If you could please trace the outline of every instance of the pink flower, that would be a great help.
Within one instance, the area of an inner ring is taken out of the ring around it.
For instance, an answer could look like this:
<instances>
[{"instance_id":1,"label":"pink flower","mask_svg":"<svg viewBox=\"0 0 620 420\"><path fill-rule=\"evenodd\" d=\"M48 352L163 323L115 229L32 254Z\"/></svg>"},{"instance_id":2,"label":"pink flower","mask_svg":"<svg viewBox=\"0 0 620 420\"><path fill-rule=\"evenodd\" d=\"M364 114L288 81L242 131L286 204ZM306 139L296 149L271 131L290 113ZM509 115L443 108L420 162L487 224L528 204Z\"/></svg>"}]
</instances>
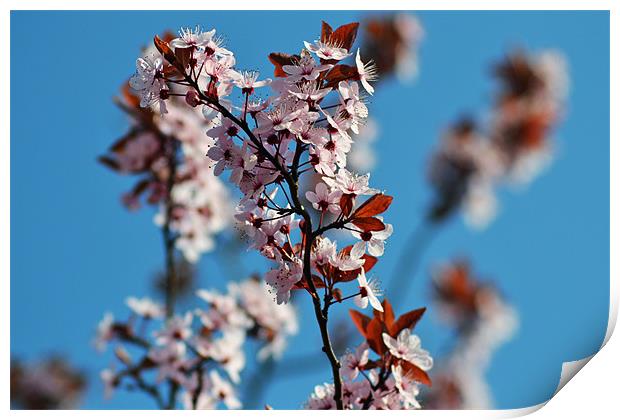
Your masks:
<instances>
[{"instance_id":1,"label":"pink flower","mask_svg":"<svg viewBox=\"0 0 620 420\"><path fill-rule=\"evenodd\" d=\"M375 64L371 61L365 64L362 61L360 55L360 51L358 48L356 56L356 66L360 81L365 90L371 95L374 93L374 89L369 82L377 80L378 76L377 68Z\"/></svg>"},{"instance_id":2,"label":"pink flower","mask_svg":"<svg viewBox=\"0 0 620 420\"><path fill-rule=\"evenodd\" d=\"M99 351L104 351L107 346L107 343L111 341L115 337L114 330L114 318L112 313L107 312L109 313L105 313L103 319L99 323L97 327L97 331L96 336L94 343L95 348Z\"/></svg>"},{"instance_id":3,"label":"pink flower","mask_svg":"<svg viewBox=\"0 0 620 420\"><path fill-rule=\"evenodd\" d=\"M398 391L403 400L405 407L421 408L420 404L416 399L420 391L418 385L414 380L404 373L401 366L392 365L391 369L394 379L394 385Z\"/></svg>"},{"instance_id":4,"label":"pink flower","mask_svg":"<svg viewBox=\"0 0 620 420\"><path fill-rule=\"evenodd\" d=\"M191 337L192 333L191 325L193 320L192 312L188 312L183 316L176 315L168 320L163 330L156 332L157 343L164 345L189 339Z\"/></svg>"},{"instance_id":5,"label":"pink flower","mask_svg":"<svg viewBox=\"0 0 620 420\"><path fill-rule=\"evenodd\" d=\"M313 81L317 79L321 73L332 68L334 65L326 64L317 66L316 61L307 54L302 56L298 63L294 65L285 65L282 67L283 71L289 75L287 78L290 82L297 82L303 79Z\"/></svg>"},{"instance_id":6,"label":"pink flower","mask_svg":"<svg viewBox=\"0 0 620 420\"><path fill-rule=\"evenodd\" d=\"M377 296L381 296L381 291L378 281L373 279L369 283L366 277L363 267L360 274L357 279L359 284L360 294L354 298L356 305L362 308L367 308L369 301L373 308L380 312L384 312L382 306Z\"/></svg>"},{"instance_id":7,"label":"pink flower","mask_svg":"<svg viewBox=\"0 0 620 420\"><path fill-rule=\"evenodd\" d=\"M384 253L385 242L391 235L393 231L393 226L390 224L385 224L385 229L381 231L372 231L360 233L355 230L351 231L352 236L362 240L364 245L364 249L367 249L369 254L376 257L382 256ZM378 216L377 219L383 220L382 216Z\"/></svg>"},{"instance_id":8,"label":"pink flower","mask_svg":"<svg viewBox=\"0 0 620 420\"><path fill-rule=\"evenodd\" d=\"M348 256L341 253L337 254L335 258L332 262L332 265L338 268L343 271L351 271L356 270L364 266L365 261L364 256L364 247L354 246Z\"/></svg>"},{"instance_id":9,"label":"pink flower","mask_svg":"<svg viewBox=\"0 0 620 420\"><path fill-rule=\"evenodd\" d=\"M365 367L368 362L369 358L369 350L368 346L365 342L356 349L355 353L347 352L341 359L341 373L343 377L349 380L354 380L358 375L361 370Z\"/></svg>"},{"instance_id":10,"label":"pink flower","mask_svg":"<svg viewBox=\"0 0 620 420\"><path fill-rule=\"evenodd\" d=\"M369 187L368 185L370 174L363 175L359 175L351 173L346 168L341 168L335 176L334 178L328 177L323 177L324 182L330 187L340 189L345 194L349 194L354 196L375 194L377 191Z\"/></svg>"},{"instance_id":11,"label":"pink flower","mask_svg":"<svg viewBox=\"0 0 620 420\"><path fill-rule=\"evenodd\" d=\"M325 88L321 89L319 84L313 82L305 82L307 83L293 85L288 91L300 100L310 102L316 102L320 100L326 96L333 89L329 88Z\"/></svg>"},{"instance_id":12,"label":"pink flower","mask_svg":"<svg viewBox=\"0 0 620 420\"><path fill-rule=\"evenodd\" d=\"M162 306L156 303L148 298L138 299L134 297L128 297L126 301L127 306L136 314L142 317L151 319L155 318L159 318L163 317L164 313Z\"/></svg>"},{"instance_id":13,"label":"pink flower","mask_svg":"<svg viewBox=\"0 0 620 420\"><path fill-rule=\"evenodd\" d=\"M400 332L396 340L386 333L382 334L383 340L392 355L396 357L407 361L426 371L431 369L433 365L433 360L428 351L421 349L421 339L415 334L412 335L410 330L406 328Z\"/></svg>"},{"instance_id":14,"label":"pink flower","mask_svg":"<svg viewBox=\"0 0 620 420\"><path fill-rule=\"evenodd\" d=\"M232 172L230 176L230 181L238 185L240 185L245 178L253 178L254 176L252 171L257 162L257 156L249 151L248 148L247 143L245 143L241 153L239 153L231 163Z\"/></svg>"},{"instance_id":15,"label":"pink flower","mask_svg":"<svg viewBox=\"0 0 620 420\"><path fill-rule=\"evenodd\" d=\"M234 159L241 153L240 149L234 143L230 138L222 138L217 141L215 145L209 148L207 152L207 156L217 162L213 170L214 174L218 176L226 169L231 167Z\"/></svg>"},{"instance_id":16,"label":"pink flower","mask_svg":"<svg viewBox=\"0 0 620 420\"><path fill-rule=\"evenodd\" d=\"M342 196L342 192L337 190L331 192L325 183L319 182L316 186L315 192L311 191L306 192L306 197L312 204L315 209L320 211L323 213L328 211L334 214L339 214L341 211L339 204L340 198Z\"/></svg>"},{"instance_id":17,"label":"pink flower","mask_svg":"<svg viewBox=\"0 0 620 420\"><path fill-rule=\"evenodd\" d=\"M340 94L340 101L347 113L351 125L351 129L355 134L359 134L359 126L365 121L368 116L368 109L364 102L360 98L358 84L354 82L348 83L343 81L338 84L338 90Z\"/></svg>"},{"instance_id":18,"label":"pink flower","mask_svg":"<svg viewBox=\"0 0 620 420\"><path fill-rule=\"evenodd\" d=\"M163 58L154 56L147 56L142 58L138 58L136 62L136 73L130 78L129 83L130 87L139 93L140 97L140 107L148 107L159 103L161 115L167 113L165 102L167 96L168 88L162 77L163 67Z\"/></svg>"},{"instance_id":19,"label":"pink flower","mask_svg":"<svg viewBox=\"0 0 620 420\"><path fill-rule=\"evenodd\" d=\"M332 263L337 257L337 245L328 238L323 237L319 237L315 242L315 246L313 248L313 255L312 253L313 262L316 267L322 267Z\"/></svg>"},{"instance_id":20,"label":"pink flower","mask_svg":"<svg viewBox=\"0 0 620 420\"><path fill-rule=\"evenodd\" d=\"M190 28L181 28L179 32L180 37L175 39L170 42L170 46L173 48L185 48L194 47L192 48L202 47L206 46L211 40L215 33L215 29L204 33L198 25L193 30Z\"/></svg>"},{"instance_id":21,"label":"pink flower","mask_svg":"<svg viewBox=\"0 0 620 420\"><path fill-rule=\"evenodd\" d=\"M209 387L211 395L221 401L230 409L237 409L241 408L241 403L237 397L233 387L229 382L222 378L216 370L209 371L210 386Z\"/></svg>"},{"instance_id":22,"label":"pink flower","mask_svg":"<svg viewBox=\"0 0 620 420\"><path fill-rule=\"evenodd\" d=\"M290 298L290 292L295 284L301 280L303 275L303 266L302 261L297 258L290 262L282 260L279 256L279 267L271 270L265 275L265 282L271 287L272 291L276 293L276 300L278 304L287 303Z\"/></svg>"},{"instance_id":23,"label":"pink flower","mask_svg":"<svg viewBox=\"0 0 620 420\"><path fill-rule=\"evenodd\" d=\"M339 61L351 55L345 48L340 48L331 44L320 41L316 41L314 44L304 41L305 48L313 53L314 53L320 58L327 60L334 60Z\"/></svg>"},{"instance_id":24,"label":"pink flower","mask_svg":"<svg viewBox=\"0 0 620 420\"><path fill-rule=\"evenodd\" d=\"M326 129L322 127L315 127L313 123L301 120L295 120L291 126L291 131L296 135L298 139L304 143L313 145L317 147L322 147L328 142L328 133Z\"/></svg>"},{"instance_id":25,"label":"pink flower","mask_svg":"<svg viewBox=\"0 0 620 420\"><path fill-rule=\"evenodd\" d=\"M252 94L255 88L263 87L268 85L273 81L268 78L259 82L258 79L259 73L256 71L243 71L238 77L233 80L233 82L237 87L241 88L244 94Z\"/></svg>"}]
</instances>

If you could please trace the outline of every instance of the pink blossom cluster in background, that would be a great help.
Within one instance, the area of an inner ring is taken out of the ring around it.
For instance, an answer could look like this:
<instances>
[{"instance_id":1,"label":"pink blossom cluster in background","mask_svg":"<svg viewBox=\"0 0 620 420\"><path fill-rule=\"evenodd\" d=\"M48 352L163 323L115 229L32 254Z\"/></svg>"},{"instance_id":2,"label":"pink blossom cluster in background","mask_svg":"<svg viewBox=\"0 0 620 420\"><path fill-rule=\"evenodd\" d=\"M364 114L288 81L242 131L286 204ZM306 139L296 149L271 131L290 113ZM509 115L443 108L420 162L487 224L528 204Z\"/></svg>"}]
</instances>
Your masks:
<instances>
[{"instance_id":1,"label":"pink blossom cluster in background","mask_svg":"<svg viewBox=\"0 0 620 420\"><path fill-rule=\"evenodd\" d=\"M568 74L563 57L555 51L545 51L535 54L518 51L508 56L496 66L496 75L499 81L499 90L495 96L495 102L487 122L481 123L469 118L462 119L447 129L436 152L432 157L429 169L429 180L436 192L436 201L431 211L431 218L440 220L462 207L467 224L482 229L494 219L498 208L495 189L504 184L528 184L546 167L553 157L554 147L551 137L553 130L562 114L568 90Z\"/></svg>"},{"instance_id":2,"label":"pink blossom cluster in background","mask_svg":"<svg viewBox=\"0 0 620 420\"><path fill-rule=\"evenodd\" d=\"M185 408L196 408L203 409L216 408L221 404L229 408L241 408L241 403L237 397L236 388L240 381L240 375L246 364L245 344L248 338L258 341L261 347L257 355L258 359L279 358L284 350L289 336L296 333L298 328L296 313L291 306L276 305L260 279L251 278L242 282L229 284L228 291L224 294L210 290L200 290L196 293L204 302L199 308L165 319L164 306L147 298L140 299L129 297L126 302L132 314L126 321L118 321L108 312L98 326L95 346L103 352L111 343L118 363L102 371L101 377L105 384L107 397L111 397L115 388L140 389L153 397L160 408L172 408L160 387L166 381L179 392Z\"/></svg>"}]
</instances>

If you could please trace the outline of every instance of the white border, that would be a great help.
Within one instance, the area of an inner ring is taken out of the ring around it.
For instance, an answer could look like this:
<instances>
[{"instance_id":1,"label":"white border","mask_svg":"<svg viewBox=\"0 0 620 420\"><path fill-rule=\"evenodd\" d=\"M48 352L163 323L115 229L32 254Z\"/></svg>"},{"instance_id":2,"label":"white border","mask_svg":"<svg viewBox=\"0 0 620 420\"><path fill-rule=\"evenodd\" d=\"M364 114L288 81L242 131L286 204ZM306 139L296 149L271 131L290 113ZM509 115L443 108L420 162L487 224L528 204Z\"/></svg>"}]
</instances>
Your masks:
<instances>
[{"instance_id":1,"label":"white border","mask_svg":"<svg viewBox=\"0 0 620 420\"><path fill-rule=\"evenodd\" d=\"M620 372L619 365L620 343L617 338L610 340L617 319L618 307L618 280L620 276L617 262L611 257L610 311L608 327L604 343L605 349L596 355L577 381L572 381L544 410L536 411L547 404L516 410L447 412L443 411L389 412L389 416L415 416L419 418L439 418L454 417L466 419L511 418L538 411L532 417L537 419L564 418L609 417L608 413L617 412L617 376ZM406 1L383 0L379 3L366 0L351 1L315 0L311 2L287 2L268 0L256 1L238 0L234 4L238 9L255 10L261 9L276 10L284 8L288 10L370 10L380 8L384 10L408 9L427 10L611 10L611 100L610 105L611 137L617 141L610 143L611 186L610 191L611 215L619 214L618 190L613 188L619 176L619 169L614 167L612 157L618 157L618 101L619 95L617 79L620 69L618 65L618 26L620 22L617 3L611 0L566 0L562 1L538 0L504 1L479 0L461 1L456 0ZM4 343L1 350L3 378L1 389L4 411L9 409L10 313L10 88L9 62L3 62L0 83L3 88L0 106L0 130L2 137L0 144L0 231L2 250L0 257L0 274L2 279L1 308ZM148 6L149 10L165 10L172 6L177 10L199 10L207 7L213 10L229 10L231 3L200 0L187 0L170 2L110 1L92 0L88 2L56 1L51 5L49 1L35 0L4 0L1 7L0 28L3 46L1 58L10 62L10 10L48 9L61 10L139 10ZM117 411L112 414L137 418L169 418L173 415L200 418L207 416L225 417L238 416L245 417L264 416L288 418L291 411L257 411L204 413L196 412L171 413L160 411ZM51 418L108 418L111 413L104 411L39 412L11 411L9 415L14 418L32 418L39 415ZM559 390L591 358L587 360L564 364ZM610 223L610 256L619 256L617 220L612 217ZM326 414L327 415L368 417L378 415L369 412ZM308 411L295 411L295 416L310 418L316 414Z\"/></svg>"}]
</instances>

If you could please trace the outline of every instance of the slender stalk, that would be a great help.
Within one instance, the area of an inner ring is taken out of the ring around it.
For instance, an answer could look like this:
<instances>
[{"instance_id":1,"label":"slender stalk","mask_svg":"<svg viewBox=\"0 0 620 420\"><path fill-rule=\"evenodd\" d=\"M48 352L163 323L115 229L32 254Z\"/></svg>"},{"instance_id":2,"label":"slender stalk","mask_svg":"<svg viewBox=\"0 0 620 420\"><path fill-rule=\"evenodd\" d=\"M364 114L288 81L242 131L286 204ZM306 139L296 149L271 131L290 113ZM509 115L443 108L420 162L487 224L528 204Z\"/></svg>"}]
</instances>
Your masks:
<instances>
[{"instance_id":1,"label":"slender stalk","mask_svg":"<svg viewBox=\"0 0 620 420\"><path fill-rule=\"evenodd\" d=\"M408 291L415 277L421 259L425 251L430 244L438 225L426 217L420 223L409 235L403 247L393 274L391 280L386 289L391 289L398 292L392 295L392 304L396 306L408 295Z\"/></svg>"}]
</instances>

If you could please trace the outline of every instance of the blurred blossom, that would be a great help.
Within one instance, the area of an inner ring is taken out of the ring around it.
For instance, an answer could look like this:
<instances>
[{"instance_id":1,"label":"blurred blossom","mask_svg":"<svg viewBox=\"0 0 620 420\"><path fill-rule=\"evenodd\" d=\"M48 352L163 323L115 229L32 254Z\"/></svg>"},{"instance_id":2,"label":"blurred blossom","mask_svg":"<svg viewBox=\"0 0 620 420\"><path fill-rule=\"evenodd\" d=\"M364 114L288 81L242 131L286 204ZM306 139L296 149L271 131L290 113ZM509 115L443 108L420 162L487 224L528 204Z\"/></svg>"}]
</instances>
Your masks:
<instances>
[{"instance_id":1,"label":"blurred blossom","mask_svg":"<svg viewBox=\"0 0 620 420\"><path fill-rule=\"evenodd\" d=\"M409 13L396 13L387 15L370 15L363 24L364 32L364 38L362 48L363 55L372 58L377 66L380 79L395 73L401 82L411 80L417 76L418 70L418 48L424 36L424 31L417 17Z\"/></svg>"},{"instance_id":2,"label":"blurred blossom","mask_svg":"<svg viewBox=\"0 0 620 420\"><path fill-rule=\"evenodd\" d=\"M482 226L494 217L496 206L492 185L493 181L501 172L500 161L493 148L489 147L487 139L480 133L472 120L466 118L461 120L446 131L437 150L430 160L428 178L436 193L436 200L431 212L431 217L435 220L440 220L450 214L457 208L462 206L468 220L475 226Z\"/></svg>"},{"instance_id":3,"label":"blurred blossom","mask_svg":"<svg viewBox=\"0 0 620 420\"><path fill-rule=\"evenodd\" d=\"M484 228L493 220L499 207L496 197L496 189L505 184L528 184L553 160L554 147L549 136L561 117L568 89L568 76L565 63L560 53L547 51L529 55L519 51L510 55L496 67L496 74L500 82L489 125L480 125L470 118L462 119L448 128L430 161L428 178L435 192L435 201L429 214L432 220L441 221L461 208L468 225L477 228Z\"/></svg>"},{"instance_id":4,"label":"blurred blossom","mask_svg":"<svg viewBox=\"0 0 620 420\"><path fill-rule=\"evenodd\" d=\"M535 54L527 54L521 50L508 55L494 70L500 83L500 91L497 95L489 136L494 146L497 147L505 165L506 175L514 182L527 184L537 176L553 158L553 145L549 136L562 114L569 87L569 80L566 62L561 54L555 51L545 51Z\"/></svg>"},{"instance_id":5,"label":"blurred blossom","mask_svg":"<svg viewBox=\"0 0 620 420\"><path fill-rule=\"evenodd\" d=\"M127 299L127 305L134 314L125 321L114 321L112 314L107 314L98 329L96 342L101 349L108 343L114 344L116 358L124 365L120 368L108 367L101 372L101 378L104 383L106 396L110 397L117 388L124 386L137 387L147 391L163 405L157 385L164 381L169 381L180 388L185 408L217 408L221 403L228 408L240 408L235 387L246 364L246 359L244 346L248 338L256 339L262 346L256 358L263 360L269 357L279 358L285 349L289 337L297 332L298 324L296 312L291 305L282 306L276 303L263 282L255 277L238 283L231 283L226 294L211 290L200 290L196 293L204 303L193 311L178 314L167 320L162 319L163 311L161 305L147 298L140 299L132 297ZM154 369L156 373L154 385L146 381L147 373ZM132 346L131 352L125 349L125 345Z\"/></svg>"},{"instance_id":6,"label":"blurred blossom","mask_svg":"<svg viewBox=\"0 0 620 420\"><path fill-rule=\"evenodd\" d=\"M437 409L493 409L493 400L485 375L493 354L499 347L513 337L518 325L518 317L515 311L500 295L495 288L472 277L468 263L463 262L455 262L438 267L433 273L433 283L435 296L442 320L455 329L456 343L447 356L438 358L436 364L438 380L425 397L427 407Z\"/></svg>"},{"instance_id":7,"label":"blurred blossom","mask_svg":"<svg viewBox=\"0 0 620 420\"><path fill-rule=\"evenodd\" d=\"M39 361L27 363L15 359L11 360L10 384L11 388L11 409L20 409L37 410L48 409L76 409L86 386L86 381L83 373L70 365L68 361L60 357L51 357Z\"/></svg>"},{"instance_id":8,"label":"blurred blossom","mask_svg":"<svg viewBox=\"0 0 620 420\"><path fill-rule=\"evenodd\" d=\"M167 197L171 200L170 229L178 236L174 243L187 261L195 264L203 253L211 251L215 245L214 236L231 224L233 208L229 192L220 179L213 174L214 161L205 156L213 140L204 133L214 125L213 121L205 118L199 108L188 107L184 100L176 96L166 97L165 113L157 113L148 108L140 108L145 103L125 86L118 104L131 118L131 126L127 134L111 146L109 152L98 159L102 164L122 174L138 175L139 179L132 190L123 195L122 200L129 209L140 208L141 197L145 197L148 204L159 205L160 210L153 220L162 227L167 221ZM160 87L170 95L176 94L174 87ZM146 56L160 54L152 47L145 51Z\"/></svg>"}]
</instances>

